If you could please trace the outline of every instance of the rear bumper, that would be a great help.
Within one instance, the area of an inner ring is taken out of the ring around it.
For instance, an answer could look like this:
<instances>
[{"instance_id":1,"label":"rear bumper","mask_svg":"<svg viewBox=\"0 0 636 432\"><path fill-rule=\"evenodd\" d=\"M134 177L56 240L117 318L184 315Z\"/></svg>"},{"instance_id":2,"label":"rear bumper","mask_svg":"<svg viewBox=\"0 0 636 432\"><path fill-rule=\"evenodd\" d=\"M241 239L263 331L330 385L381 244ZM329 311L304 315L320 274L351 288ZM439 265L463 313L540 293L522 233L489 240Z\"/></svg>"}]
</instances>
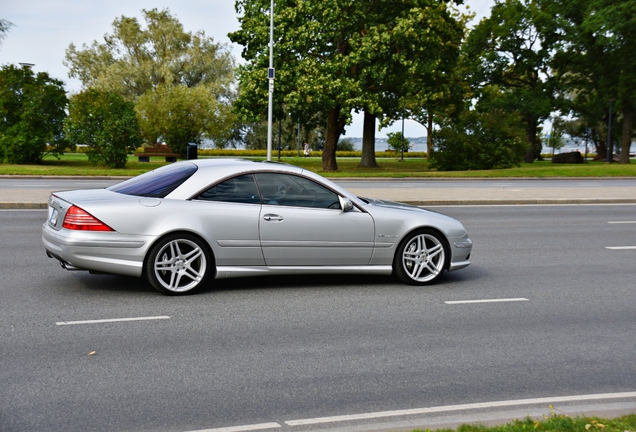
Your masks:
<instances>
[{"instance_id":1,"label":"rear bumper","mask_svg":"<svg viewBox=\"0 0 636 432\"><path fill-rule=\"evenodd\" d=\"M65 268L70 267L75 270L86 270L130 276L142 276L143 263L147 250L153 239L142 236L132 236L109 232L86 232L63 230L55 231L46 222L42 227L42 242L48 254L63 263Z\"/></svg>"}]
</instances>

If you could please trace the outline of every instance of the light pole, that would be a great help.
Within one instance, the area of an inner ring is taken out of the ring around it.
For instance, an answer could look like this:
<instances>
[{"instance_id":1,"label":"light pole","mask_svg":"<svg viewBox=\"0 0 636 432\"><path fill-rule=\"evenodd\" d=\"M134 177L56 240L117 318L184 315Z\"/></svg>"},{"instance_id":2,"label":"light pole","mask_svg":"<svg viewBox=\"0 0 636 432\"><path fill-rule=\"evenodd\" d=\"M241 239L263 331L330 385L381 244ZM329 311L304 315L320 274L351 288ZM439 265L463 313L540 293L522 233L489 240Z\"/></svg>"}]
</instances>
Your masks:
<instances>
[{"instance_id":1,"label":"light pole","mask_svg":"<svg viewBox=\"0 0 636 432\"><path fill-rule=\"evenodd\" d=\"M606 162L608 163L612 163L613 161L612 153L611 136L612 114L612 110L614 99L610 99L609 113L608 126L608 132L606 155Z\"/></svg>"},{"instance_id":2,"label":"light pole","mask_svg":"<svg viewBox=\"0 0 636 432\"><path fill-rule=\"evenodd\" d=\"M273 37L274 31L274 0L271 0L270 13L270 34L268 78L269 82L268 103L268 126L267 149L267 161L271 161L272 157L272 132L273 108L274 74L275 76L273 61L273 49L274 41Z\"/></svg>"}]
</instances>

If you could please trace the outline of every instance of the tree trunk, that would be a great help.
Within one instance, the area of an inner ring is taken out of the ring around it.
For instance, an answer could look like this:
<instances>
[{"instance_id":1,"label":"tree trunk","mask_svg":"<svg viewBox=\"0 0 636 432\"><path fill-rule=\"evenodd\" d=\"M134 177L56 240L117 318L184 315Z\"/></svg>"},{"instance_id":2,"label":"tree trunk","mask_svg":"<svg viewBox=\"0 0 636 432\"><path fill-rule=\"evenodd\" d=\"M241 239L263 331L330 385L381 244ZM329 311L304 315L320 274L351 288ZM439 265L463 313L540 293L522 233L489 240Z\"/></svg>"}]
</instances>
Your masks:
<instances>
[{"instance_id":1,"label":"tree trunk","mask_svg":"<svg viewBox=\"0 0 636 432\"><path fill-rule=\"evenodd\" d=\"M623 115L623 125L621 141L621 153L619 159L620 164L630 164L629 152L631 145L632 130L633 126L634 110L632 106L627 106L629 107L624 108L622 113Z\"/></svg>"},{"instance_id":2,"label":"tree trunk","mask_svg":"<svg viewBox=\"0 0 636 432\"><path fill-rule=\"evenodd\" d=\"M327 121L325 141L322 155L323 171L328 172L332 172L337 171L336 150L337 145L342 129L339 125L340 123L340 107L338 106L330 111L327 117Z\"/></svg>"},{"instance_id":3,"label":"tree trunk","mask_svg":"<svg viewBox=\"0 0 636 432\"><path fill-rule=\"evenodd\" d=\"M537 144L536 140L537 126L537 121L535 117L531 115L523 116L527 124L527 137L530 147L526 153L524 160L524 162L529 163L533 163L537 153ZM540 149L539 154L540 156Z\"/></svg>"},{"instance_id":4,"label":"tree trunk","mask_svg":"<svg viewBox=\"0 0 636 432\"><path fill-rule=\"evenodd\" d=\"M431 160L430 159L431 154L433 149L432 132L433 122L432 117L432 113L431 115L430 111L427 117L427 159Z\"/></svg>"},{"instance_id":5,"label":"tree trunk","mask_svg":"<svg viewBox=\"0 0 636 432\"><path fill-rule=\"evenodd\" d=\"M362 155L360 163L357 167L364 168L379 168L376 161L375 154L375 142L376 120L376 116L365 110L364 113L363 136L362 141Z\"/></svg>"}]
</instances>

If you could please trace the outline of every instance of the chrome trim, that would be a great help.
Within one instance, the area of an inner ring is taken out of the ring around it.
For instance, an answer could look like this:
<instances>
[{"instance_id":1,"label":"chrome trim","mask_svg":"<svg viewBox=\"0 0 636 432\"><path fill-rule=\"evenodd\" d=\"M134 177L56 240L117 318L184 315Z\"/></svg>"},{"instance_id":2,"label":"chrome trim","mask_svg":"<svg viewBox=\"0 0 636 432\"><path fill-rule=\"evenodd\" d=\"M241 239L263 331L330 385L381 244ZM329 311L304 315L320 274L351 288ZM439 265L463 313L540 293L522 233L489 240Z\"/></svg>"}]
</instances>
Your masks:
<instances>
[{"instance_id":1,"label":"chrome trim","mask_svg":"<svg viewBox=\"0 0 636 432\"><path fill-rule=\"evenodd\" d=\"M260 240L217 240L217 244L221 247L235 247L239 248L241 247L245 247L254 248L252 247L261 248Z\"/></svg>"},{"instance_id":2,"label":"chrome trim","mask_svg":"<svg viewBox=\"0 0 636 432\"><path fill-rule=\"evenodd\" d=\"M374 248L374 242L337 242L315 241L261 241L262 247L287 247L310 248L358 248L362 247L367 248Z\"/></svg>"}]
</instances>

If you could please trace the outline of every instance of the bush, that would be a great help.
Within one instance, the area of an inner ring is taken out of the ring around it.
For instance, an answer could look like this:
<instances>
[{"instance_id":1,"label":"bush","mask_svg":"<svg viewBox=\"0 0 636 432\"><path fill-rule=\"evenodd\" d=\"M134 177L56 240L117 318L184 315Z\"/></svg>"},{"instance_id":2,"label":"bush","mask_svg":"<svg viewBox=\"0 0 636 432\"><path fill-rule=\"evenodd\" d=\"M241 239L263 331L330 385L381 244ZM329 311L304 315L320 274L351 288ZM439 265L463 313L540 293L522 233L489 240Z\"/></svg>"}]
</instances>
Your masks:
<instances>
[{"instance_id":1,"label":"bush","mask_svg":"<svg viewBox=\"0 0 636 432\"><path fill-rule=\"evenodd\" d=\"M337 145L337 151L348 151L352 152L355 151L354 143L352 139L348 138L342 138L344 139L340 139Z\"/></svg>"},{"instance_id":2,"label":"bush","mask_svg":"<svg viewBox=\"0 0 636 432\"><path fill-rule=\"evenodd\" d=\"M387 134L387 144L394 152L399 153L403 151L407 153L410 146L410 142L405 138L403 136L401 132L392 132Z\"/></svg>"},{"instance_id":3,"label":"bush","mask_svg":"<svg viewBox=\"0 0 636 432\"><path fill-rule=\"evenodd\" d=\"M141 144L140 131L133 104L124 100L122 96L116 93L89 89L75 95L71 99L69 107L69 115L65 122L65 130L68 140L77 144L87 144L85 148L89 161L96 165L103 164L111 168L124 168L127 160L127 154L132 152Z\"/></svg>"},{"instance_id":4,"label":"bush","mask_svg":"<svg viewBox=\"0 0 636 432\"><path fill-rule=\"evenodd\" d=\"M41 72L35 75L29 67L18 68L12 65L5 65L0 70L0 161L6 159L9 163L24 164L32 164L39 163L48 150L57 155L63 152L65 144L62 128L63 121L66 116L65 108L68 101L61 81L51 78L46 72Z\"/></svg>"},{"instance_id":5,"label":"bush","mask_svg":"<svg viewBox=\"0 0 636 432\"><path fill-rule=\"evenodd\" d=\"M434 150L431 154L431 168L443 171L502 169L520 165L528 146L519 118L513 114L509 114L499 110L493 110L488 112L466 111L457 119L443 123L440 130L433 133Z\"/></svg>"}]
</instances>

